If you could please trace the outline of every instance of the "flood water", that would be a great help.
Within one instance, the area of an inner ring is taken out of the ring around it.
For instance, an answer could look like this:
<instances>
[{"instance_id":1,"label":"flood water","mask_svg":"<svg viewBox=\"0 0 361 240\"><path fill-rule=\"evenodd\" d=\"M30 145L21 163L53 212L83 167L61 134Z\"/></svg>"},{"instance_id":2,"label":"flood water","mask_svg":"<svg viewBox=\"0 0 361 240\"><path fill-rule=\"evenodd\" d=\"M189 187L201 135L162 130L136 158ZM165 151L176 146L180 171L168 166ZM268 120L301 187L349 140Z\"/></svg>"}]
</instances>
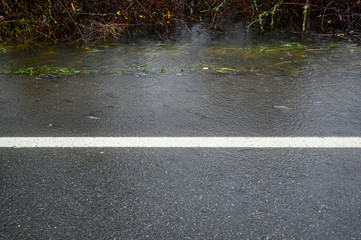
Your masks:
<instances>
[{"instance_id":1,"label":"flood water","mask_svg":"<svg viewBox=\"0 0 361 240\"><path fill-rule=\"evenodd\" d=\"M340 39L301 36L296 34L272 34L261 36L234 30L226 35L215 35L196 25L192 32L180 31L173 33L169 39L162 41L146 38L79 48L59 46L33 47L26 50L1 46L0 105L1 114L0 123L6 136L193 136L359 136L361 132L361 47L358 42Z\"/></svg>"}]
</instances>

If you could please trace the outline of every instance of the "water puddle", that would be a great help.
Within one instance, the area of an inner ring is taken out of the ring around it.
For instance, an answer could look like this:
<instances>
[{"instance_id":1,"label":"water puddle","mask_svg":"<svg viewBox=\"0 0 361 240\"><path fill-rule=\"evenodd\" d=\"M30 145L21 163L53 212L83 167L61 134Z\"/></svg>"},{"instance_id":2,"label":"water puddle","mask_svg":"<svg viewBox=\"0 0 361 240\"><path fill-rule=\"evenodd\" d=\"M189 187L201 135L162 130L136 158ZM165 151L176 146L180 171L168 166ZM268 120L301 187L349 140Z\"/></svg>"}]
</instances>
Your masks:
<instances>
[{"instance_id":1,"label":"water puddle","mask_svg":"<svg viewBox=\"0 0 361 240\"><path fill-rule=\"evenodd\" d=\"M244 35L240 33L215 36L200 28L190 33L176 33L169 40L163 41L148 39L92 46L88 48L74 48L58 46L36 47L24 50L0 46L0 79L2 87L0 91L0 124L3 128L3 133L10 136L173 136L359 136L361 131L361 47L357 42L312 38L286 34L263 36Z\"/></svg>"}]
</instances>

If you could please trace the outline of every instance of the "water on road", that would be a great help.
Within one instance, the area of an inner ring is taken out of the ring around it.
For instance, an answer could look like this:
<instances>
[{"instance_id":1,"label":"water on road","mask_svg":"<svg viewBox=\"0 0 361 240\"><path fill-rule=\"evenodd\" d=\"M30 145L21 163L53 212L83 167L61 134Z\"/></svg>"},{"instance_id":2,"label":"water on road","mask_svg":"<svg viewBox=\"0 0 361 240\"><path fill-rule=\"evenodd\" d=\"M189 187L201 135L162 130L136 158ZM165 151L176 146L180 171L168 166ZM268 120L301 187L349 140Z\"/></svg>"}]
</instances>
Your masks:
<instances>
[{"instance_id":1,"label":"water on road","mask_svg":"<svg viewBox=\"0 0 361 240\"><path fill-rule=\"evenodd\" d=\"M1 74L0 105L2 113L0 119L3 134L7 136L51 136L55 134L65 136L334 136L358 136L361 131L360 97L361 83L361 48L357 43L316 38L303 38L294 35L259 37L237 34L222 36L213 36L201 29L192 34L179 33L172 36L173 40L163 41L145 40L128 43L106 44L77 49L61 47L35 47L25 51L3 48L1 67L3 72L26 74Z\"/></svg>"}]
</instances>

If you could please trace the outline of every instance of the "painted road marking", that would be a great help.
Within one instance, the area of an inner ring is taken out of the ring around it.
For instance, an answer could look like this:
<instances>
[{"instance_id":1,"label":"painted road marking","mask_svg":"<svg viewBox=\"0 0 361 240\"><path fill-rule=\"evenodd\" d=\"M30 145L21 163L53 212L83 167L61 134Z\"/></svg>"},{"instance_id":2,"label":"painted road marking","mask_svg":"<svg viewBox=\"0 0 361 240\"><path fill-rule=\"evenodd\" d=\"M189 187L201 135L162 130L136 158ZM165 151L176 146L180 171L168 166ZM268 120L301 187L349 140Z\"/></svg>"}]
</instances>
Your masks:
<instances>
[{"instance_id":1,"label":"painted road marking","mask_svg":"<svg viewBox=\"0 0 361 240\"><path fill-rule=\"evenodd\" d=\"M361 148L361 137L0 137L0 148L98 148L102 147L121 148Z\"/></svg>"}]
</instances>

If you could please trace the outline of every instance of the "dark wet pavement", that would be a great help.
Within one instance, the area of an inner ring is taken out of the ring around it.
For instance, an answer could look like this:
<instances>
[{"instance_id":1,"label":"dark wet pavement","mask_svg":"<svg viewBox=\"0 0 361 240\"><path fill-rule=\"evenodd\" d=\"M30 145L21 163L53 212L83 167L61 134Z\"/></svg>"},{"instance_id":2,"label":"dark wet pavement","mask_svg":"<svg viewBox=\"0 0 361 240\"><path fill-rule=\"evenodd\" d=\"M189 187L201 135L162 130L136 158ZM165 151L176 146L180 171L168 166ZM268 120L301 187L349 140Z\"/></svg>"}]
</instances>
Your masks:
<instances>
[{"instance_id":1,"label":"dark wet pavement","mask_svg":"<svg viewBox=\"0 0 361 240\"><path fill-rule=\"evenodd\" d=\"M360 239L361 210L360 205L361 194L360 188L361 174L360 150L250 150L246 149L220 150L194 149L49 149L2 149L1 171L2 175L2 239Z\"/></svg>"},{"instance_id":2,"label":"dark wet pavement","mask_svg":"<svg viewBox=\"0 0 361 240\"><path fill-rule=\"evenodd\" d=\"M1 192L1 239L361 239L361 149L356 149L157 149L113 148L17 149L1 148L0 152ZM268 40L271 44L258 43L255 47L246 42L235 46L235 40L227 39L233 46L226 48L223 42L197 37L179 45L159 44L106 47L91 54L82 55L78 52L68 60L83 73L69 76L0 74L0 137L133 136L313 136L361 136L361 95L360 48L354 43L295 44L299 39ZM53 49L42 54L34 53L16 58L6 54L2 64L13 61L27 65L35 55L36 60L52 65L63 50ZM138 68L143 62L149 62L149 69ZM87 70L92 63L99 70L92 72Z\"/></svg>"}]
</instances>

